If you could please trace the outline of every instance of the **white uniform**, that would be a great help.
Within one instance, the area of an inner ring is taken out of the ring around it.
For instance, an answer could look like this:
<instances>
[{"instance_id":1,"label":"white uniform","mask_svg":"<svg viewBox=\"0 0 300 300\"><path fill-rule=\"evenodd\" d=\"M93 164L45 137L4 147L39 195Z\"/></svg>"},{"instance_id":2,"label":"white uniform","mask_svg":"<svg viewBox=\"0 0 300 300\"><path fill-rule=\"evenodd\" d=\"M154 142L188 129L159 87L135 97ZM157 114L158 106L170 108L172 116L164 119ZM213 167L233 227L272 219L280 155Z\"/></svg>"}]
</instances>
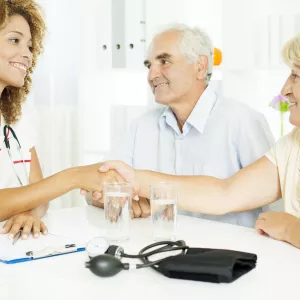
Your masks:
<instances>
[{"instance_id":1,"label":"white uniform","mask_svg":"<svg viewBox=\"0 0 300 300\"><path fill-rule=\"evenodd\" d=\"M7 149L4 142L4 138L3 129L5 124L3 117L1 117L0 136L0 189L17 187L21 186L12 166L12 163L9 157ZM25 163L25 168L27 173L28 179L29 177L30 166L31 160L31 154L29 150L34 147L33 136L31 126L23 119L16 124L11 126L15 133L19 141L22 148L22 152ZM27 181L21 155L17 149L17 143L10 132L8 136L11 148L12 159L15 169L23 184L23 185L27 185Z\"/></svg>"}]
</instances>

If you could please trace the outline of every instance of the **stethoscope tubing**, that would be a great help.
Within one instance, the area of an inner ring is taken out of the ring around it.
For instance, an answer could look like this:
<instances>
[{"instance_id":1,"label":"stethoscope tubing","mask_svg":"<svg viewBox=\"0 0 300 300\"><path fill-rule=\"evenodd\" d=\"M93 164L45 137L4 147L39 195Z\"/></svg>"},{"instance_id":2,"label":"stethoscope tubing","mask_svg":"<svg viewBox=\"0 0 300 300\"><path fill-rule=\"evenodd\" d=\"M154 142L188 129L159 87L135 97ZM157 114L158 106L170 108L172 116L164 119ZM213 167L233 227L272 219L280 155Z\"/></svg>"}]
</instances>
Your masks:
<instances>
[{"instance_id":1,"label":"stethoscope tubing","mask_svg":"<svg viewBox=\"0 0 300 300\"><path fill-rule=\"evenodd\" d=\"M136 258L140 259L143 263L144 264L139 264L136 266L138 269L141 268L149 267L156 268L154 267L166 258L163 258L155 261L151 261L150 262L149 257L156 254L175 251L181 250L181 253L177 254L178 255L184 255L189 248L182 239L177 241L163 241L154 243L145 247L139 251L138 255L132 255L124 253L123 252L122 257L127 258ZM155 247L156 249L153 250L148 252L146 251L151 249ZM156 248L158 246L162 246L158 248Z\"/></svg>"},{"instance_id":2,"label":"stethoscope tubing","mask_svg":"<svg viewBox=\"0 0 300 300\"><path fill-rule=\"evenodd\" d=\"M29 184L29 180L27 172L25 165L25 162L22 150L21 145L14 130L8 125L5 125L3 129L4 138L4 142L10 159L13 170L21 186L24 186L16 170L13 160L10 147L10 143L8 137L9 132L11 132L12 135L17 142L18 146L18 150L20 154L25 175L26 175L27 185Z\"/></svg>"}]
</instances>

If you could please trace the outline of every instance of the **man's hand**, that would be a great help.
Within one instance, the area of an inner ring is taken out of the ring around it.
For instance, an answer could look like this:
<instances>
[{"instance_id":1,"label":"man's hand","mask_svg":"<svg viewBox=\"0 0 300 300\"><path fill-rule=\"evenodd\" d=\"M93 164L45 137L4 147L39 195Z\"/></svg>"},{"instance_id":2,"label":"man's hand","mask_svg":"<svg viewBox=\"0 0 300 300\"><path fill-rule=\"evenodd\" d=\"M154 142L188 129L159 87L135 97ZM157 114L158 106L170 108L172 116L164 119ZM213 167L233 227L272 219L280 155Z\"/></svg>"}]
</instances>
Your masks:
<instances>
[{"instance_id":1,"label":"man's hand","mask_svg":"<svg viewBox=\"0 0 300 300\"><path fill-rule=\"evenodd\" d=\"M151 212L150 205L150 201L146 198L139 197L139 201L132 200L132 207L131 214L132 218L145 218L149 216L150 216Z\"/></svg>"},{"instance_id":2,"label":"man's hand","mask_svg":"<svg viewBox=\"0 0 300 300\"><path fill-rule=\"evenodd\" d=\"M24 212L16 215L8 219L0 232L0 234L9 234L9 238L13 239L16 234L22 229L22 239L27 239L31 231L34 237L34 238L38 238L40 236L40 232L42 232L44 236L45 235L47 234L47 228L43 222L31 211L27 212Z\"/></svg>"},{"instance_id":3,"label":"man's hand","mask_svg":"<svg viewBox=\"0 0 300 300\"><path fill-rule=\"evenodd\" d=\"M150 207L150 203L148 199L140 197L139 201L132 200L131 215L132 218L144 218L150 216L151 212ZM103 197L98 200L92 200L89 194L87 197L88 198L87 201L89 205L92 205L103 209L104 207Z\"/></svg>"},{"instance_id":4,"label":"man's hand","mask_svg":"<svg viewBox=\"0 0 300 300\"><path fill-rule=\"evenodd\" d=\"M255 228L257 229L260 234L266 234L273 238L277 240L286 241L290 242L288 236L289 230L295 226L295 224L299 223L299 219L292 215L287 213L281 212L267 212L259 215Z\"/></svg>"}]
</instances>

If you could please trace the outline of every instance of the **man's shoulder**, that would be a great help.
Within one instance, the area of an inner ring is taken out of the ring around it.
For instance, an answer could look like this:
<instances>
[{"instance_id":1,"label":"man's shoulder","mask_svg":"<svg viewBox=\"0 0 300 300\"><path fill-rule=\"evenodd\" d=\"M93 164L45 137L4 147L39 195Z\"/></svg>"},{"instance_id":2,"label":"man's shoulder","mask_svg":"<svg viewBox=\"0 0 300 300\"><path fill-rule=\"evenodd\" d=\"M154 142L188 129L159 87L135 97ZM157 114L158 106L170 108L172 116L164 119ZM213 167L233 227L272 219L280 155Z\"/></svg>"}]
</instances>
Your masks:
<instances>
[{"instance_id":1,"label":"man's shoulder","mask_svg":"<svg viewBox=\"0 0 300 300\"><path fill-rule=\"evenodd\" d=\"M139 123L137 124L145 124L149 123L158 122L158 121L166 109L166 107L164 106L157 106L159 107L152 108L143 113L142 115L138 117L136 121Z\"/></svg>"},{"instance_id":2,"label":"man's shoulder","mask_svg":"<svg viewBox=\"0 0 300 300\"><path fill-rule=\"evenodd\" d=\"M251 107L247 104L237 100L230 98L223 97L219 97L219 101L218 102L219 104L218 109L222 110L222 112L226 114L228 117L240 120L257 120L263 118L264 118L263 114L255 109Z\"/></svg>"}]
</instances>

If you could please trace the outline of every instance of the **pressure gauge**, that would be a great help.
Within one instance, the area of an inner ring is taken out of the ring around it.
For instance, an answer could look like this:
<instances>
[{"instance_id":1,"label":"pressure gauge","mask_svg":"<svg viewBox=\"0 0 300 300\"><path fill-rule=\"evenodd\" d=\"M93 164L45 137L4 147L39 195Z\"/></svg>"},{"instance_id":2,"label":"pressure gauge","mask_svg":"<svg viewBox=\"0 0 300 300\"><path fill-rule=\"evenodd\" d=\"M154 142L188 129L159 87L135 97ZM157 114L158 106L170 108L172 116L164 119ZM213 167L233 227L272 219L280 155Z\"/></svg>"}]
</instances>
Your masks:
<instances>
[{"instance_id":1,"label":"pressure gauge","mask_svg":"<svg viewBox=\"0 0 300 300\"><path fill-rule=\"evenodd\" d=\"M89 241L86 246L86 250L90 258L103 254L106 252L110 245L107 239L103 237L96 237Z\"/></svg>"}]
</instances>

